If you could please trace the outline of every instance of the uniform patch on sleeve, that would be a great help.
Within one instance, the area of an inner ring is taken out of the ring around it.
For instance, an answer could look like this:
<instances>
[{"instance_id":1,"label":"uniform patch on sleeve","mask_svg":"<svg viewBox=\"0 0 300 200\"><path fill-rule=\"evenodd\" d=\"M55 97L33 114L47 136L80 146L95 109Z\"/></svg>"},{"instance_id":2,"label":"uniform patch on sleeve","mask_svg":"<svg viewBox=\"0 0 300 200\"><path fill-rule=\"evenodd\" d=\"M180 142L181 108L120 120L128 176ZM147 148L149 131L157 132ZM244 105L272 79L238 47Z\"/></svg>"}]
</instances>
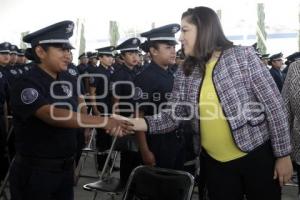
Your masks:
<instances>
[{"instance_id":1,"label":"uniform patch on sleeve","mask_svg":"<svg viewBox=\"0 0 300 200\"><path fill-rule=\"evenodd\" d=\"M25 104L30 104L34 102L38 98L39 94L37 90L33 88L26 88L22 90L21 95L21 101Z\"/></svg>"},{"instance_id":2,"label":"uniform patch on sleeve","mask_svg":"<svg viewBox=\"0 0 300 200\"><path fill-rule=\"evenodd\" d=\"M140 99L142 97L143 93L142 89L139 87L135 87L135 89L133 99L136 100Z\"/></svg>"}]
</instances>

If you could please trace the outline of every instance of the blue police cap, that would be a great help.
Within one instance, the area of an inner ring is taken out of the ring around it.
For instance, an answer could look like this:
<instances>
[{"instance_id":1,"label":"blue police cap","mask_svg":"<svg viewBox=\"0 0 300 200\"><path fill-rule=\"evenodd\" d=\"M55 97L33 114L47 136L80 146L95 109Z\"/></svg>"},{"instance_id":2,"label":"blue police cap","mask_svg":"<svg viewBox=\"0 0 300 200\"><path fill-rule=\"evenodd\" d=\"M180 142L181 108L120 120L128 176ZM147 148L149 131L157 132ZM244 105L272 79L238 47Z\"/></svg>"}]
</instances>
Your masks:
<instances>
[{"instance_id":1,"label":"blue police cap","mask_svg":"<svg viewBox=\"0 0 300 200\"><path fill-rule=\"evenodd\" d=\"M17 54L19 49L18 48L16 45L11 44L10 47L10 54Z\"/></svg>"},{"instance_id":2,"label":"blue police cap","mask_svg":"<svg viewBox=\"0 0 300 200\"><path fill-rule=\"evenodd\" d=\"M116 50L118 50L122 52L133 51L139 51L139 45L140 47L141 41L139 39L134 37L134 38L127 39L127 40L120 44L116 47Z\"/></svg>"},{"instance_id":3,"label":"blue police cap","mask_svg":"<svg viewBox=\"0 0 300 200\"><path fill-rule=\"evenodd\" d=\"M2 42L4 43L0 43L0 53L10 53L10 43L8 42Z\"/></svg>"},{"instance_id":4,"label":"blue police cap","mask_svg":"<svg viewBox=\"0 0 300 200\"><path fill-rule=\"evenodd\" d=\"M281 52L276 54L275 54L271 56L270 56L269 60L271 61L275 60L279 60L282 59L283 55Z\"/></svg>"},{"instance_id":5,"label":"blue police cap","mask_svg":"<svg viewBox=\"0 0 300 200\"><path fill-rule=\"evenodd\" d=\"M109 55L113 56L114 55L113 51L114 53L115 47L113 46L106 46L108 47L104 47L96 49L98 53L98 57L100 55Z\"/></svg>"},{"instance_id":6,"label":"blue police cap","mask_svg":"<svg viewBox=\"0 0 300 200\"><path fill-rule=\"evenodd\" d=\"M297 60L300 60L300 52L296 52L286 57L287 60L291 62L293 62Z\"/></svg>"},{"instance_id":7,"label":"blue police cap","mask_svg":"<svg viewBox=\"0 0 300 200\"><path fill-rule=\"evenodd\" d=\"M74 48L70 43L69 38L73 35L74 23L71 21L62 21L49 26L29 34L23 37L23 41L27 43L30 43L32 47L34 47L40 44L58 44L56 43L64 44L66 48L74 49L72 48Z\"/></svg>"},{"instance_id":8,"label":"blue police cap","mask_svg":"<svg viewBox=\"0 0 300 200\"><path fill-rule=\"evenodd\" d=\"M89 59L96 58L97 58L97 52L87 52L87 56Z\"/></svg>"},{"instance_id":9,"label":"blue police cap","mask_svg":"<svg viewBox=\"0 0 300 200\"><path fill-rule=\"evenodd\" d=\"M180 29L180 25L178 24L170 24L161 27L155 28L151 30L140 34L142 38L143 37L146 37L148 41L170 41L175 43L176 44L177 44L176 40L175 35Z\"/></svg>"},{"instance_id":10,"label":"blue police cap","mask_svg":"<svg viewBox=\"0 0 300 200\"><path fill-rule=\"evenodd\" d=\"M83 53L80 55L79 55L78 59L84 58L88 58L88 54L85 52Z\"/></svg>"},{"instance_id":11,"label":"blue police cap","mask_svg":"<svg viewBox=\"0 0 300 200\"><path fill-rule=\"evenodd\" d=\"M25 56L25 49L18 49L17 54L19 56Z\"/></svg>"}]
</instances>

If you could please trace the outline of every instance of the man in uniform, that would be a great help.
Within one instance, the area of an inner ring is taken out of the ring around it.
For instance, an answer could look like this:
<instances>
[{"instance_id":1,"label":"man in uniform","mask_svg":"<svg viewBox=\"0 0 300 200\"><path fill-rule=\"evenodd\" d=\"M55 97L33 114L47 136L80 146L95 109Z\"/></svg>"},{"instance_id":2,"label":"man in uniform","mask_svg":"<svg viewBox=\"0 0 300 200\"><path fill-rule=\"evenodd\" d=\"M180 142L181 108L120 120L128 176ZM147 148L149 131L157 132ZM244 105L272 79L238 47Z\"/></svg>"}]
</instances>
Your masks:
<instances>
[{"instance_id":1,"label":"man in uniform","mask_svg":"<svg viewBox=\"0 0 300 200\"><path fill-rule=\"evenodd\" d=\"M269 54L262 54L260 57L260 58L262 62L266 67L268 69L269 69L268 64L269 58Z\"/></svg>"},{"instance_id":2,"label":"man in uniform","mask_svg":"<svg viewBox=\"0 0 300 200\"><path fill-rule=\"evenodd\" d=\"M280 92L281 92L283 85L283 76L281 70L281 69L283 65L283 61L282 59L283 55L282 53L279 53L272 55L269 59L268 63L271 67L271 69L269 70Z\"/></svg>"},{"instance_id":3,"label":"man in uniform","mask_svg":"<svg viewBox=\"0 0 300 200\"><path fill-rule=\"evenodd\" d=\"M147 32L142 33L141 36L147 38L147 39L144 49L147 53L150 53L152 60L148 67L141 73L137 77L135 81L136 93L135 98L140 104L138 108L141 116L148 115L153 115L159 112L159 108L164 108L163 104L166 103L172 91L173 86L174 74L170 67L175 64L176 54L175 46L177 43L174 35L180 30L180 24L170 24L168 25L153 29ZM184 142L184 138L181 129L179 129L172 132L160 135L154 135L142 133L136 134L139 144L139 148L144 164L163 168L178 169L183 169L184 161L184 153L185 149Z\"/></svg>"},{"instance_id":4,"label":"man in uniform","mask_svg":"<svg viewBox=\"0 0 300 200\"><path fill-rule=\"evenodd\" d=\"M5 107L7 88L7 82L5 78L6 78L3 72L2 73L3 67L3 65L7 65L9 61L9 54L10 52L8 43L1 43L0 46L0 68L1 66L0 75L0 164L0 182L2 181L5 176L7 172L8 166L8 160L5 155L6 154L5 150L6 144L6 138L7 134L5 121L6 113Z\"/></svg>"}]
</instances>

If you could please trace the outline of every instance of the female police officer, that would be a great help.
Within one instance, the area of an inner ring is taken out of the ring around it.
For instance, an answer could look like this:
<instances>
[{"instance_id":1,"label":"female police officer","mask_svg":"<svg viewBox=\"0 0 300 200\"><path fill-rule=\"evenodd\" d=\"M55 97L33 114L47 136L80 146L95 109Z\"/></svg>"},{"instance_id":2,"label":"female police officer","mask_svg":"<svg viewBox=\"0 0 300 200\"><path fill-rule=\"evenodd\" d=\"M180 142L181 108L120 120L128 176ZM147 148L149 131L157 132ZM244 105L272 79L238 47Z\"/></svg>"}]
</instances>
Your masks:
<instances>
[{"instance_id":1,"label":"female police officer","mask_svg":"<svg viewBox=\"0 0 300 200\"><path fill-rule=\"evenodd\" d=\"M79 105L82 101L78 96L76 88L72 87L74 79L66 72L69 61L71 46L68 39L72 36L74 23L70 21L63 21L50 26L30 34L23 38L24 42L31 43L32 49L32 53L36 63L32 70L18 81L12 90L12 107L15 121L16 141L15 140L17 154L11 170L10 183L11 196L13 200L20 199L40 200L41 199L58 199L69 200L73 199L73 175L74 155L76 151L76 133L75 129L84 126L92 126L104 128L112 133L119 133L126 132L129 127L127 122L110 118L80 114L81 109Z\"/></svg>"}]
</instances>

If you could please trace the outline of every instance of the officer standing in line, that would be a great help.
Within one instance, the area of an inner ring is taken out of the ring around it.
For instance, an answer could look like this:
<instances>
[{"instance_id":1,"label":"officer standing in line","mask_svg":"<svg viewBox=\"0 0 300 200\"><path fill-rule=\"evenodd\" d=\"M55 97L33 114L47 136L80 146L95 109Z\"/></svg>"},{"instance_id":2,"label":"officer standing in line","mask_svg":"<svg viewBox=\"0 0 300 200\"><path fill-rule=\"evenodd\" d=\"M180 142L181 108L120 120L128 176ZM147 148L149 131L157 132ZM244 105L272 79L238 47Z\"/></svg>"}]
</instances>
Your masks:
<instances>
[{"instance_id":1,"label":"officer standing in line","mask_svg":"<svg viewBox=\"0 0 300 200\"><path fill-rule=\"evenodd\" d=\"M139 63L139 50L140 40L137 38L130 38L117 46L116 50L120 51L120 55L123 63L115 72L112 77L113 108L113 112L127 117L134 115L134 102L132 98L134 92L134 88L133 84L137 74L136 67ZM141 163L140 157L138 153L138 148L134 136L128 136L124 137L117 140L116 148L121 151L120 170L120 175L121 187L125 185L130 174L133 169Z\"/></svg>"},{"instance_id":2,"label":"officer standing in line","mask_svg":"<svg viewBox=\"0 0 300 200\"><path fill-rule=\"evenodd\" d=\"M93 104L92 108L93 110L93 114L97 116L107 113L112 113L112 98L110 88L109 90L111 76L113 73L112 67L113 61L113 53L116 47L112 46L109 46L96 49L98 52L98 59L100 62L98 67L94 71L95 76L90 78L90 95L94 98L90 99ZM98 165L98 169L101 171L105 163L107 156L104 152L110 148L111 144L111 136L107 135L103 129L97 129L96 141L96 145L98 150L101 154L97 155ZM102 104L97 106L96 103ZM96 75L101 75L100 77Z\"/></svg>"},{"instance_id":3,"label":"officer standing in line","mask_svg":"<svg viewBox=\"0 0 300 200\"><path fill-rule=\"evenodd\" d=\"M151 103L151 105L148 104L144 105L140 104L139 109L141 117L142 116L154 115L155 113L159 113L159 108L161 108L162 104L167 102L173 89L174 73L169 66L175 65L176 53L175 46L177 43L174 35L180 30L180 24L170 24L157 28L153 29L147 32L142 33L141 36L148 38L144 46L144 51L150 54L152 61L146 69L138 75L135 81L135 99L140 103ZM136 135L139 143L139 148L144 164L157 167L182 170L184 163L184 153L185 149L183 131L179 129L172 132L160 135L150 134L146 134L142 132Z\"/></svg>"},{"instance_id":4,"label":"officer standing in line","mask_svg":"<svg viewBox=\"0 0 300 200\"><path fill-rule=\"evenodd\" d=\"M89 62L88 58L87 53L83 52L85 53L82 53L78 58L79 62L79 66L78 64L77 68L80 75L85 73L86 69L88 66L88 60Z\"/></svg>"},{"instance_id":5,"label":"officer standing in line","mask_svg":"<svg viewBox=\"0 0 300 200\"><path fill-rule=\"evenodd\" d=\"M266 67L267 68L269 69L268 64L269 58L269 54L262 54L260 57L261 60Z\"/></svg>"},{"instance_id":6,"label":"officer standing in line","mask_svg":"<svg viewBox=\"0 0 300 200\"><path fill-rule=\"evenodd\" d=\"M269 70L280 92L281 92L283 85L283 76L281 70L281 69L283 65L283 59L282 61L283 54L281 53L277 53L279 54L275 54L270 57L268 63L271 67L271 69Z\"/></svg>"},{"instance_id":7,"label":"officer standing in line","mask_svg":"<svg viewBox=\"0 0 300 200\"><path fill-rule=\"evenodd\" d=\"M6 98L7 86L7 82L5 78L5 76L2 72L2 65L6 65L9 61L9 52L10 52L8 43L1 43L0 46L0 164L0 182L3 180L7 172L8 166L8 160L5 155L6 139L7 134L6 127L5 119L6 115L5 106Z\"/></svg>"},{"instance_id":8,"label":"officer standing in line","mask_svg":"<svg viewBox=\"0 0 300 200\"><path fill-rule=\"evenodd\" d=\"M61 200L73 200L74 196L73 192L74 158L76 151L77 136L76 135L76 129L85 126L101 127L114 134L120 134L127 133L131 128L131 124L122 120L117 120L112 117L91 116L83 113L85 109L82 98L78 96L77 88L71 87L75 84L73 78L66 72L68 64L70 63L70 49L73 49L68 39L72 36L74 24L72 21L62 21L27 35L23 39L24 42L31 44L35 64L32 69L17 82L12 89L12 106L14 117L16 136L15 144L17 153L11 168L10 179L10 189L12 200L50 200L54 199Z\"/></svg>"}]
</instances>

